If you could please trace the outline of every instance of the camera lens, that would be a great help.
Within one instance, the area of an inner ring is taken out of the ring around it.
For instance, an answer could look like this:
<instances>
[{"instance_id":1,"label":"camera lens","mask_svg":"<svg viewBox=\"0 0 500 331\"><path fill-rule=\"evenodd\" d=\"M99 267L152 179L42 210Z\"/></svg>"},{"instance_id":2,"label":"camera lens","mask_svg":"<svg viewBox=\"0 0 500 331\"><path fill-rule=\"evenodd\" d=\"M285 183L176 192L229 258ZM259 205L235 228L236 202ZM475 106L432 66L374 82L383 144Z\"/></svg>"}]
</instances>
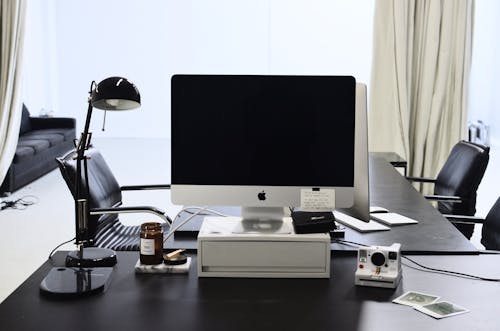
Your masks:
<instances>
[{"instance_id":1,"label":"camera lens","mask_svg":"<svg viewBox=\"0 0 500 331\"><path fill-rule=\"evenodd\" d=\"M385 254L383 254L379 252L376 252L372 254L371 259L372 263L376 266L381 266L385 263L386 259L384 255Z\"/></svg>"}]
</instances>

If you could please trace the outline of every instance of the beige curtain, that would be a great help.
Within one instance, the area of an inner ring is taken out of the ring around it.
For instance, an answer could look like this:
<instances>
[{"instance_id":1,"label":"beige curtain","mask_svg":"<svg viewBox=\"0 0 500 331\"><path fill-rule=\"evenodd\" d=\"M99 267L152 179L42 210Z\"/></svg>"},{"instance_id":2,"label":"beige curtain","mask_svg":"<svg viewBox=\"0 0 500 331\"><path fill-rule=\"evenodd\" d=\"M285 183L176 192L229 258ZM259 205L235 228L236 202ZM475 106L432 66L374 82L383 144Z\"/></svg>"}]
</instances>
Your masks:
<instances>
[{"instance_id":1,"label":"beige curtain","mask_svg":"<svg viewBox=\"0 0 500 331\"><path fill-rule=\"evenodd\" d=\"M468 85L471 60L473 17L473 0L377 0L375 9L374 30L374 45L370 97L369 128L370 151L395 151L409 161L409 173L414 176L435 177L455 143L465 137L466 129Z\"/></svg>"},{"instance_id":2,"label":"beige curtain","mask_svg":"<svg viewBox=\"0 0 500 331\"><path fill-rule=\"evenodd\" d=\"M3 182L5 176L15 153L18 138L22 106L20 95L21 68L25 7L25 0L0 0L0 111L0 183Z\"/></svg>"}]
</instances>

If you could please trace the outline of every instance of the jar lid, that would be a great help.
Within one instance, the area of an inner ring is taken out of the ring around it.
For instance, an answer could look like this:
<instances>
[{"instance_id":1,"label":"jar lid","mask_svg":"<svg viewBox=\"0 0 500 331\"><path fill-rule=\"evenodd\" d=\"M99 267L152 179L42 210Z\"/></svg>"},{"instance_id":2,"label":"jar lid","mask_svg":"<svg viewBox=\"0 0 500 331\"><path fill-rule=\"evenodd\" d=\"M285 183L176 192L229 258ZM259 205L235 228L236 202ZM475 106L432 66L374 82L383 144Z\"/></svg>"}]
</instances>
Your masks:
<instances>
[{"instance_id":1,"label":"jar lid","mask_svg":"<svg viewBox=\"0 0 500 331\"><path fill-rule=\"evenodd\" d=\"M163 254L163 259L165 264L172 265L178 265L183 264L187 262L187 257L184 253L184 250L180 249L174 251Z\"/></svg>"},{"instance_id":2,"label":"jar lid","mask_svg":"<svg viewBox=\"0 0 500 331\"><path fill-rule=\"evenodd\" d=\"M141 230L150 230L157 229L161 227L161 223L155 222L148 222L141 224Z\"/></svg>"}]
</instances>

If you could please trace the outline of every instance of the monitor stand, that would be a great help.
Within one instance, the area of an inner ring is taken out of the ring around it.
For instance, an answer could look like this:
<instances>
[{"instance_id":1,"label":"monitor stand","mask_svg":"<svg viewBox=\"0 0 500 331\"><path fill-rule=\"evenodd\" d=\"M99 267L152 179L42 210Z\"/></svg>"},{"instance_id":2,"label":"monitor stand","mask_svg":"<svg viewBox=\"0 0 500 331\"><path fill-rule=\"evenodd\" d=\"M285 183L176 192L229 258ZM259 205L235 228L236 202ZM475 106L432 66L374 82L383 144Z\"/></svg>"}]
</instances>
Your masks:
<instances>
[{"instance_id":1,"label":"monitor stand","mask_svg":"<svg viewBox=\"0 0 500 331\"><path fill-rule=\"evenodd\" d=\"M233 230L232 232L238 234L252 233L255 234L293 234L293 228L287 222L283 222L284 212L284 208L280 207L242 207L242 219Z\"/></svg>"}]
</instances>

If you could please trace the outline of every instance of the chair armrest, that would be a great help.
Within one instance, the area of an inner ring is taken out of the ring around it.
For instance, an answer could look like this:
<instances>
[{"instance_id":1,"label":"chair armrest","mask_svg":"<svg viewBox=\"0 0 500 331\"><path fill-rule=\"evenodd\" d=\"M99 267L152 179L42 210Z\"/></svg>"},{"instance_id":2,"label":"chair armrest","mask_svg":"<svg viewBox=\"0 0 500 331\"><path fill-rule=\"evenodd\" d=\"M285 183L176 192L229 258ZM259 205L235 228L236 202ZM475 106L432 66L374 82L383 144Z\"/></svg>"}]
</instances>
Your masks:
<instances>
[{"instance_id":1,"label":"chair armrest","mask_svg":"<svg viewBox=\"0 0 500 331\"><path fill-rule=\"evenodd\" d=\"M484 218L472 216L461 215L443 214L443 216L447 218L450 222L454 223L471 224L476 224L476 223L480 224L484 223Z\"/></svg>"},{"instance_id":2,"label":"chair armrest","mask_svg":"<svg viewBox=\"0 0 500 331\"><path fill-rule=\"evenodd\" d=\"M167 189L167 190L170 189L170 184L155 184L153 185L134 185L122 186L120 189L123 191L146 190L150 190Z\"/></svg>"},{"instance_id":3,"label":"chair armrest","mask_svg":"<svg viewBox=\"0 0 500 331\"><path fill-rule=\"evenodd\" d=\"M94 208L90 210L90 215L112 214L133 213L150 213L155 215L159 217L168 224L171 225L172 221L168 215L163 211L154 207L148 206L134 206L130 207L123 207L101 208Z\"/></svg>"},{"instance_id":4,"label":"chair armrest","mask_svg":"<svg viewBox=\"0 0 500 331\"><path fill-rule=\"evenodd\" d=\"M462 202L462 198L457 196L453 196L437 195L424 195L424 197L428 200L439 201L455 203L460 203Z\"/></svg>"},{"instance_id":5,"label":"chair armrest","mask_svg":"<svg viewBox=\"0 0 500 331\"><path fill-rule=\"evenodd\" d=\"M406 176L405 178L410 181L420 182L431 183L435 183L436 181L436 179L422 177L418 177Z\"/></svg>"},{"instance_id":6,"label":"chair armrest","mask_svg":"<svg viewBox=\"0 0 500 331\"><path fill-rule=\"evenodd\" d=\"M482 250L481 249L480 254L492 254L497 255L495 254L500 254L500 251L498 250Z\"/></svg>"},{"instance_id":7,"label":"chair armrest","mask_svg":"<svg viewBox=\"0 0 500 331\"><path fill-rule=\"evenodd\" d=\"M32 129L41 129L62 128L76 128L76 118L58 117L30 117L31 125Z\"/></svg>"}]
</instances>

